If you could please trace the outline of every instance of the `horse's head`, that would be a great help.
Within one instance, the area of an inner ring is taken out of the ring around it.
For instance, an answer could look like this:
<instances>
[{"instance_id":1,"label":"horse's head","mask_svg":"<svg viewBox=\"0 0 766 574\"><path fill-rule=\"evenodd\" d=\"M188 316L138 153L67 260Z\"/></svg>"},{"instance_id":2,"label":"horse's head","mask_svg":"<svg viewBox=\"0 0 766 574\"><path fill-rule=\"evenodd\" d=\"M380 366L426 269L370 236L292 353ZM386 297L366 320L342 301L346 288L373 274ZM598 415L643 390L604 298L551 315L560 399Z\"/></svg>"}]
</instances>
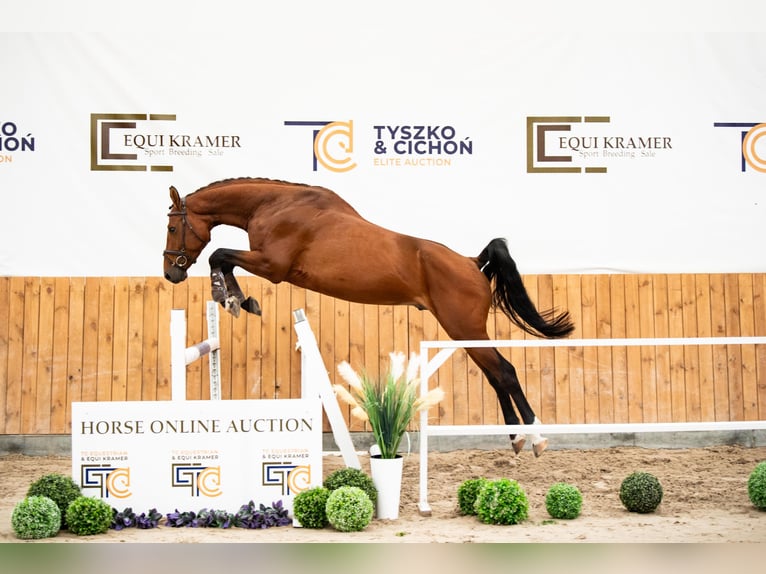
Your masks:
<instances>
[{"instance_id":1,"label":"horse's head","mask_svg":"<svg viewBox=\"0 0 766 574\"><path fill-rule=\"evenodd\" d=\"M164 277L172 283L180 283L186 279L188 270L197 258L209 240L204 240L197 231L207 227L198 223L196 231L192 222L195 216L187 209L186 198L181 198L175 187L170 186L170 195L172 202L168 215L169 219L167 230L166 248L163 253L164 259Z\"/></svg>"}]
</instances>

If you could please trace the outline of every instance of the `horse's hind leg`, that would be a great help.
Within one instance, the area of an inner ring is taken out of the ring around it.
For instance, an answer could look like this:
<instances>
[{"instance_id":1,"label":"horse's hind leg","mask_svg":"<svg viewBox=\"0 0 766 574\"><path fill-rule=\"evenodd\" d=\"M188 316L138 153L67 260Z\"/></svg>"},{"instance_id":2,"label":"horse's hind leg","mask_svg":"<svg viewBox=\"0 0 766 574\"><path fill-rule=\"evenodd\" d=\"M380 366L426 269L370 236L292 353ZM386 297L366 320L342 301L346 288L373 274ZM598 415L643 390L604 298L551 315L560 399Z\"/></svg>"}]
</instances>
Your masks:
<instances>
[{"instance_id":1,"label":"horse's hind leg","mask_svg":"<svg viewBox=\"0 0 766 574\"><path fill-rule=\"evenodd\" d=\"M524 423L530 425L540 422L526 399L514 366L501 355L496 349L480 348L471 348L466 351L483 371L496 392L504 415L505 424L518 424L518 419L511 404L511 399L518 409ZM536 434L531 434L532 443L535 456L540 456L547 446L547 439ZM511 435L512 444L517 454L524 445L525 437L521 435L517 436Z\"/></svg>"}]
</instances>

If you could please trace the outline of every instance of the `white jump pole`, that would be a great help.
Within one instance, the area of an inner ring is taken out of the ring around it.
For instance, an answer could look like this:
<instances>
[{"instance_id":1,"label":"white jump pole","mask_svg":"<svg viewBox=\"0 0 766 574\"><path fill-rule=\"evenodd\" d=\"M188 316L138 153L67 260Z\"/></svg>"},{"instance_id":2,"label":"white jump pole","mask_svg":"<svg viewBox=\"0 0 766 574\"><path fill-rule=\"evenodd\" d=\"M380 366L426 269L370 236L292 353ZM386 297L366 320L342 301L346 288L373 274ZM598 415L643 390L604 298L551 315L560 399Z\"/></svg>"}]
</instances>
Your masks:
<instances>
[{"instance_id":1,"label":"white jump pole","mask_svg":"<svg viewBox=\"0 0 766 574\"><path fill-rule=\"evenodd\" d=\"M730 421L708 422L665 423L565 424L507 425L450 425L428 426L428 411L422 411L420 419L419 439L420 443L420 490L419 511L422 516L431 516L431 510L428 500L428 435L441 436L496 435L531 433L532 429L535 434L623 433L682 432L740 430L766 430L766 421ZM556 339L453 341L422 341L420 345L421 383L421 397L428 392L428 378L459 348L491 347L495 348L518 347L610 347L712 345L766 345L766 337L699 337L695 338L645 338L623 339ZM429 359L429 349L440 349L433 358Z\"/></svg>"},{"instance_id":2,"label":"white jump pole","mask_svg":"<svg viewBox=\"0 0 766 574\"><path fill-rule=\"evenodd\" d=\"M320 397L337 445L340 450L347 467L360 469L361 465L353 444L348 428L344 420L332 388L329 376L317 344L316 339L303 309L293 310L294 326L298 339L298 346L301 352L301 397Z\"/></svg>"},{"instance_id":3,"label":"white jump pole","mask_svg":"<svg viewBox=\"0 0 766 574\"><path fill-rule=\"evenodd\" d=\"M210 355L209 366L211 398L215 400L220 399L220 371L218 317L218 310L215 302L207 301L208 339L186 348L186 322L185 309L171 309L170 333L171 339L171 399L177 401L186 399L186 367L193 362L205 355Z\"/></svg>"}]
</instances>

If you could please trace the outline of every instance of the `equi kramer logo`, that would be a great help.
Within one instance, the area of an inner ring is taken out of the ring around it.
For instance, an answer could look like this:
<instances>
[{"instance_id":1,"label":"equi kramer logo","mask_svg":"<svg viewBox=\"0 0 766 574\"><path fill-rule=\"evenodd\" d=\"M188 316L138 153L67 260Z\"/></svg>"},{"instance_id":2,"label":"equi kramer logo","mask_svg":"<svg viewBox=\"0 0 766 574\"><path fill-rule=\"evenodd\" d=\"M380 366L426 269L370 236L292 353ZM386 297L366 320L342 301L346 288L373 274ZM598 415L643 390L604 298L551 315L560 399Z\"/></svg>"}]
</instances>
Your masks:
<instances>
[{"instance_id":1,"label":"equi kramer logo","mask_svg":"<svg viewBox=\"0 0 766 574\"><path fill-rule=\"evenodd\" d=\"M659 150L672 150L671 138L667 136L647 135L614 135L605 132L605 126L611 123L610 116L530 116L526 121L527 165L527 173L607 173L607 165L614 160L619 160L656 157Z\"/></svg>"},{"instance_id":2,"label":"equi kramer logo","mask_svg":"<svg viewBox=\"0 0 766 574\"><path fill-rule=\"evenodd\" d=\"M204 134L180 133L167 124L176 121L176 114L91 114L90 127L90 155L91 171L145 171L168 172L174 169L172 162L177 159L189 158L218 157L224 155L225 151L241 147L239 135Z\"/></svg>"}]
</instances>

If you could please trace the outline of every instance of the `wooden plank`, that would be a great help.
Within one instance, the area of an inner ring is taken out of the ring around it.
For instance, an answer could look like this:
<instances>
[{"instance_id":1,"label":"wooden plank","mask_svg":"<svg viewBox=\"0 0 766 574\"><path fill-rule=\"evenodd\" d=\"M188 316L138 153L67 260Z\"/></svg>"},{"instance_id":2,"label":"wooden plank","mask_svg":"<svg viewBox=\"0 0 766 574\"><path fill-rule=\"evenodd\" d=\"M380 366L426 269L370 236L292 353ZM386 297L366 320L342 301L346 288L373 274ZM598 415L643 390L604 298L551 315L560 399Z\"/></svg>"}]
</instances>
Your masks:
<instances>
[{"instance_id":1,"label":"wooden plank","mask_svg":"<svg viewBox=\"0 0 766 574\"><path fill-rule=\"evenodd\" d=\"M569 390L569 422L574 423L585 423L585 393L584 370L584 347L579 347L568 348L569 378L570 385ZM570 274L567 278L567 309L575 326L575 330L571 336L575 338L583 338L582 286L580 276Z\"/></svg>"},{"instance_id":2,"label":"wooden plank","mask_svg":"<svg viewBox=\"0 0 766 574\"><path fill-rule=\"evenodd\" d=\"M612 354L612 347L596 347L599 411L599 422L606 423L614 423L614 398ZM597 275L595 279L596 338L612 338L611 319L612 308L611 303L611 294L610 275Z\"/></svg>"},{"instance_id":3,"label":"wooden plank","mask_svg":"<svg viewBox=\"0 0 766 574\"><path fill-rule=\"evenodd\" d=\"M440 424L454 424L454 379L453 370L454 352L452 357L443 364L438 370L439 384L445 394L445 398L441 403L442 407L440 410ZM436 336L433 340L451 340L445 332L441 325L436 321Z\"/></svg>"},{"instance_id":4,"label":"wooden plank","mask_svg":"<svg viewBox=\"0 0 766 574\"><path fill-rule=\"evenodd\" d=\"M643 422L657 422L658 418L657 403L657 388L656 349L652 346L640 347L641 357L641 382L643 401ZM639 318L640 337L645 338L654 337L654 314L655 310L653 299L653 276L646 274L640 274L638 283L639 297Z\"/></svg>"},{"instance_id":5,"label":"wooden plank","mask_svg":"<svg viewBox=\"0 0 766 574\"><path fill-rule=\"evenodd\" d=\"M349 338L348 361L351 366L358 372L365 363L365 348L366 344L365 319L365 305L357 303L351 303L349 306ZM348 422L348 427L351 432L364 431L364 423L358 419L350 416L350 408L339 403L344 413L344 417Z\"/></svg>"},{"instance_id":6,"label":"wooden plank","mask_svg":"<svg viewBox=\"0 0 766 574\"><path fill-rule=\"evenodd\" d=\"M49 277L39 278L39 299L37 349L37 369L34 386L36 388L34 414L34 434L48 434L50 430L50 422L52 394L53 344L55 305L55 286L54 279Z\"/></svg>"},{"instance_id":7,"label":"wooden plank","mask_svg":"<svg viewBox=\"0 0 766 574\"><path fill-rule=\"evenodd\" d=\"M22 394L24 342L25 277L10 277L8 314L9 318L8 339L8 377L6 390L5 413L5 434L17 434L22 432L21 414L22 410Z\"/></svg>"},{"instance_id":8,"label":"wooden plank","mask_svg":"<svg viewBox=\"0 0 766 574\"><path fill-rule=\"evenodd\" d=\"M39 278L27 277L24 284L23 340L23 362L21 396L21 433L31 434L36 431L35 409L37 400L37 368L39 344L40 282Z\"/></svg>"},{"instance_id":9,"label":"wooden plank","mask_svg":"<svg viewBox=\"0 0 766 574\"><path fill-rule=\"evenodd\" d=\"M138 277L128 277L128 284L127 356L126 363L127 367L126 374L126 400L133 401L141 400L142 392L142 382L143 376L142 361L144 330L144 301L145 279Z\"/></svg>"},{"instance_id":10,"label":"wooden plank","mask_svg":"<svg viewBox=\"0 0 766 574\"><path fill-rule=\"evenodd\" d=\"M614 416L614 423L629 423L628 379L627 348L617 346L612 348L612 381ZM610 329L612 338L626 338L626 322L625 283L623 275L611 275L610 280Z\"/></svg>"},{"instance_id":11,"label":"wooden plank","mask_svg":"<svg viewBox=\"0 0 766 574\"><path fill-rule=\"evenodd\" d=\"M668 422L673 420L673 403L671 373L671 347L662 345L654 347L655 357L657 416L657 422ZM663 275L652 276L654 319L654 336L660 338L667 337L669 332L670 310L667 276Z\"/></svg>"},{"instance_id":12,"label":"wooden plank","mask_svg":"<svg viewBox=\"0 0 766 574\"><path fill-rule=\"evenodd\" d=\"M569 350L564 347L556 347L554 350L555 378L554 387L555 405L554 418L549 421L550 423L563 424L571 422L570 413L570 383L569 360ZM568 309L567 290L567 277L563 275L557 275L552 278L553 300L553 307L558 314Z\"/></svg>"},{"instance_id":13,"label":"wooden plank","mask_svg":"<svg viewBox=\"0 0 766 574\"><path fill-rule=\"evenodd\" d=\"M685 413L684 422L701 422L700 379L700 354L699 347L695 345L690 345L683 348L683 369L685 397ZM683 328L681 336L688 337L698 337L696 287L695 276L691 274L682 274L681 278L682 315ZM670 332L675 333L675 329Z\"/></svg>"},{"instance_id":14,"label":"wooden plank","mask_svg":"<svg viewBox=\"0 0 766 574\"><path fill-rule=\"evenodd\" d=\"M172 395L171 378L171 365L170 318L173 307L174 287L166 281L157 282L158 307L158 328L157 332L158 350L156 400L170 400Z\"/></svg>"},{"instance_id":15,"label":"wooden plank","mask_svg":"<svg viewBox=\"0 0 766 574\"><path fill-rule=\"evenodd\" d=\"M0 414L4 415L7 411L7 395L9 378L8 376L9 354L10 306L10 277L0 277ZM4 434L6 430L6 423L5 416L0 416L0 434Z\"/></svg>"},{"instance_id":16,"label":"wooden plank","mask_svg":"<svg viewBox=\"0 0 766 574\"><path fill-rule=\"evenodd\" d=\"M743 420L758 420L757 360L755 345L741 345L740 349L742 362L741 366L743 409ZM753 274L738 274L739 298L740 336L755 336L754 297Z\"/></svg>"},{"instance_id":17,"label":"wooden plank","mask_svg":"<svg viewBox=\"0 0 766 574\"><path fill-rule=\"evenodd\" d=\"M222 388L226 387L226 398L242 400L248 398L248 348L253 331L256 340L260 340L262 321L260 317L241 311L239 317L234 317L219 305L219 331L225 314L226 330L221 332L221 351L219 355L221 370L221 398L225 396ZM279 346L277 326L273 329L275 349L273 379L274 396L280 397L280 376L278 372ZM205 361L202 365L200 397L210 397L209 357L205 357ZM273 300L275 312L271 317L272 322L281 319L279 305L284 296L275 287ZM207 337L207 301L209 297L206 284L205 297L202 307L202 312L205 316L203 333L200 335L203 339ZM258 296L258 290L251 286L250 281L245 285L243 277L240 284L247 296ZM225 380L222 373L226 373Z\"/></svg>"},{"instance_id":18,"label":"wooden plank","mask_svg":"<svg viewBox=\"0 0 766 574\"><path fill-rule=\"evenodd\" d=\"M112 363L114 336L114 320L115 278L101 278L100 283L98 305L98 332L96 386L96 401L112 401Z\"/></svg>"},{"instance_id":19,"label":"wooden plank","mask_svg":"<svg viewBox=\"0 0 766 574\"><path fill-rule=\"evenodd\" d=\"M276 287L272 284L263 284L261 307L265 320L262 325L262 361L260 399L274 399L276 394L276 323L275 319L277 310L276 303ZM324 314L324 306L329 302L321 300L322 314ZM323 338L326 334L321 328L322 317L320 317L320 331ZM323 358L326 362L326 357L323 353ZM320 345L320 352L323 346Z\"/></svg>"},{"instance_id":20,"label":"wooden plank","mask_svg":"<svg viewBox=\"0 0 766 574\"><path fill-rule=\"evenodd\" d=\"M246 376L243 390L235 389L232 385L232 392L231 397L238 396L244 391L243 398L252 399L260 398L261 394L262 374L262 345L264 329L264 323L269 319L262 316L249 318L247 325L247 336L246 345L247 349L246 364ZM247 277L247 294L260 302L262 301L262 290L266 281L257 277ZM222 378L222 385L226 387L227 381ZM300 389L300 378L295 383ZM304 294L304 301L300 307L306 307ZM229 313L220 313L221 318ZM298 377L300 377L300 367L298 367ZM294 332L292 325L290 329Z\"/></svg>"},{"instance_id":21,"label":"wooden plank","mask_svg":"<svg viewBox=\"0 0 766 574\"><path fill-rule=\"evenodd\" d=\"M540 406L538 417L543 421L556 421L556 403L555 352L552 347L542 348L540 354ZM544 313L554 308L553 295L553 282L550 274L538 275L537 285L538 289L536 301L538 309Z\"/></svg>"},{"instance_id":22,"label":"wooden plank","mask_svg":"<svg viewBox=\"0 0 766 574\"><path fill-rule=\"evenodd\" d=\"M714 350L711 345L703 345L698 347L699 359L700 403L701 421L716 421L715 372L715 363ZM704 337L721 336L713 328L711 300L712 293L711 282L711 276L707 274L696 274L695 279L697 326L698 337Z\"/></svg>"},{"instance_id":23,"label":"wooden plank","mask_svg":"<svg viewBox=\"0 0 766 574\"><path fill-rule=\"evenodd\" d=\"M766 274L757 274L754 276L753 289L753 302L755 321L754 330L755 336L761 337L766 335ZM756 348L756 365L757 395L758 411L757 420L766 420L766 345L758 345Z\"/></svg>"},{"instance_id":24,"label":"wooden plank","mask_svg":"<svg viewBox=\"0 0 766 574\"><path fill-rule=\"evenodd\" d=\"M67 395L68 377L68 365L67 360L69 335L68 331L69 319L69 277L55 277L54 282L54 308L51 386L50 421L50 434L65 434L70 431L67 414L70 409Z\"/></svg>"},{"instance_id":25,"label":"wooden plank","mask_svg":"<svg viewBox=\"0 0 766 574\"><path fill-rule=\"evenodd\" d=\"M439 327L438 323L433 315L430 311L421 311L422 323L422 339L428 341L439 340ZM445 396L445 400L440 403L437 408L431 410L429 414L429 422L432 424L440 424L444 411L444 403L449 400L450 396ZM441 368L429 377L428 385L432 389L438 387L444 389L441 385ZM429 359L433 357L437 351L429 350ZM366 332L369 334L370 330L366 328Z\"/></svg>"},{"instance_id":26,"label":"wooden plank","mask_svg":"<svg viewBox=\"0 0 766 574\"><path fill-rule=\"evenodd\" d=\"M726 345L727 358L729 406L729 420L743 420L744 416L742 368L742 350L740 345ZM740 335L740 313L738 275L734 274L725 274L724 279L724 302L726 310L725 327L727 337L735 337Z\"/></svg>"},{"instance_id":27,"label":"wooden plank","mask_svg":"<svg viewBox=\"0 0 766 574\"><path fill-rule=\"evenodd\" d=\"M583 350L583 377L584 393L585 423L594 423L600 420L598 365L598 355L597 348L586 346ZM582 332L584 338L596 338L598 334L596 303L596 287L595 276L582 276L581 281L582 313Z\"/></svg>"},{"instance_id":28,"label":"wooden plank","mask_svg":"<svg viewBox=\"0 0 766 574\"><path fill-rule=\"evenodd\" d=\"M642 385L642 366L641 349L637 347L628 347L626 351L627 357L628 391L628 414L630 423L637 423L644 422L644 401ZM625 291L626 338L641 338L641 331L639 317L640 302L639 293L639 275L626 275L624 279Z\"/></svg>"},{"instance_id":29,"label":"wooden plank","mask_svg":"<svg viewBox=\"0 0 766 574\"><path fill-rule=\"evenodd\" d=\"M290 292L291 286L286 283L281 283L276 286L276 312L275 319L276 323L275 338L276 351L275 364L275 397L279 399L289 398L290 383L289 385L291 355L295 351L290 347L293 325ZM334 368L332 362L327 365L328 369ZM336 310L339 303L336 301ZM336 322L339 316L335 315Z\"/></svg>"},{"instance_id":30,"label":"wooden plank","mask_svg":"<svg viewBox=\"0 0 766 574\"><path fill-rule=\"evenodd\" d=\"M127 386L129 323L129 312L130 292L129 281L127 277L119 277L115 279L114 296L114 308L112 316L112 325L113 341L112 346L111 389L111 401L122 401L127 400Z\"/></svg>"},{"instance_id":31,"label":"wooden plank","mask_svg":"<svg viewBox=\"0 0 766 574\"><path fill-rule=\"evenodd\" d=\"M349 361L350 347L350 311L348 301L335 300L334 311L335 322L334 337L334 352L332 361L326 365L327 369L335 374L335 383L346 385L338 373L338 365L344 361ZM351 426L350 407L343 402L339 401L340 408L347 426Z\"/></svg>"},{"instance_id":32,"label":"wooden plank","mask_svg":"<svg viewBox=\"0 0 766 574\"><path fill-rule=\"evenodd\" d=\"M83 345L82 376L81 401L87 402L97 400L99 326L99 305L101 282L99 278L89 277L85 279L84 296Z\"/></svg>"},{"instance_id":33,"label":"wooden plank","mask_svg":"<svg viewBox=\"0 0 766 574\"><path fill-rule=\"evenodd\" d=\"M541 420L545 421L542 402L542 383L541 348L525 348L525 360L523 373L520 377L522 386L528 401L533 410ZM525 286L531 300L536 303L539 299L538 294L538 275L527 275L523 277ZM523 338L527 339L536 338L524 332ZM517 416L519 415L518 408L514 405Z\"/></svg>"},{"instance_id":34,"label":"wooden plank","mask_svg":"<svg viewBox=\"0 0 766 574\"><path fill-rule=\"evenodd\" d=\"M67 381L67 395L66 432L71 432L71 403L82 401L83 371L85 316L85 291L86 281L84 277L71 277L69 281L68 326Z\"/></svg>"},{"instance_id":35,"label":"wooden plank","mask_svg":"<svg viewBox=\"0 0 766 574\"><path fill-rule=\"evenodd\" d=\"M143 311L141 333L141 379L140 383L141 391L140 400L148 401L157 399L159 350L159 329L169 329L169 317L163 317L159 311L159 282L164 280L157 277L148 277L143 279Z\"/></svg>"},{"instance_id":36,"label":"wooden plank","mask_svg":"<svg viewBox=\"0 0 766 574\"><path fill-rule=\"evenodd\" d=\"M380 320L378 307L375 305L364 305L365 343L363 360L358 364L351 363L351 366L358 371L363 367L369 377L378 377L380 372L379 354L380 344L380 330L379 326Z\"/></svg>"},{"instance_id":37,"label":"wooden plank","mask_svg":"<svg viewBox=\"0 0 766 574\"><path fill-rule=\"evenodd\" d=\"M668 391L670 422L683 422L687 420L686 409L686 399L684 353L685 347L681 346L673 346L668 348L669 366L669 387ZM684 321L683 310L684 306L682 282L680 274L671 274L666 276L668 288L668 311L667 315L668 323L667 333L669 337L680 338L684 336Z\"/></svg>"},{"instance_id":38,"label":"wooden plank","mask_svg":"<svg viewBox=\"0 0 766 574\"><path fill-rule=\"evenodd\" d=\"M715 421L726 421L731 420L728 373L728 353L725 345L717 345L713 348ZM726 336L726 325L727 313L725 295L725 280L723 275L715 274L710 276L710 295L711 327L713 336L720 337Z\"/></svg>"}]
</instances>

